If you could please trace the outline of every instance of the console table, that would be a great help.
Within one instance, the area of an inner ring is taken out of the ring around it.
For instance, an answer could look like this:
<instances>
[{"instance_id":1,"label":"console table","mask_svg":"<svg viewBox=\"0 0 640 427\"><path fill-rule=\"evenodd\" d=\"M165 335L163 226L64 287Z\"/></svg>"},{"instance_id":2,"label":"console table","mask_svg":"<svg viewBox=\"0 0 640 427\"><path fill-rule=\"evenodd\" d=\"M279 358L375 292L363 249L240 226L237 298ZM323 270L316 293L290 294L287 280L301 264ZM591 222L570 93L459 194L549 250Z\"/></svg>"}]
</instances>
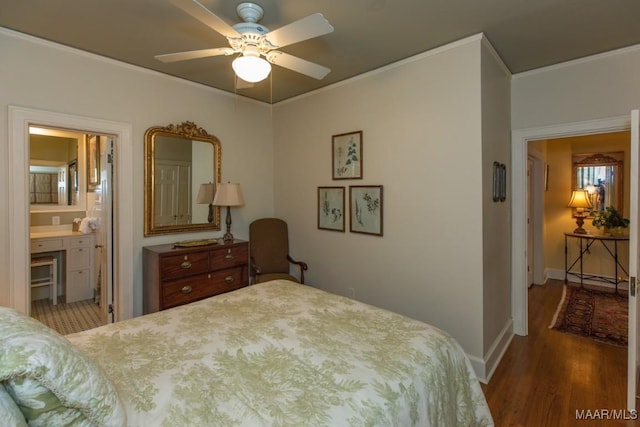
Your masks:
<instances>
[{"instance_id":1,"label":"console table","mask_svg":"<svg viewBox=\"0 0 640 427\"><path fill-rule=\"evenodd\" d=\"M628 278L628 273L624 266L620 263L618 255L618 242L629 241L629 236L617 235L602 235L565 233L565 276L564 283L568 283L568 276L571 275L580 279L581 286L583 286L584 279L589 279L607 283L614 284L617 293L619 283L627 281L627 279L620 280L619 272L622 272ZM584 256L597 241L603 246L614 261L614 274L613 278L601 275L583 273L583 266ZM568 260L568 243L569 239L578 239L580 250L579 254L573 262L569 265ZM579 266L579 272L573 270L577 263Z\"/></svg>"}]
</instances>

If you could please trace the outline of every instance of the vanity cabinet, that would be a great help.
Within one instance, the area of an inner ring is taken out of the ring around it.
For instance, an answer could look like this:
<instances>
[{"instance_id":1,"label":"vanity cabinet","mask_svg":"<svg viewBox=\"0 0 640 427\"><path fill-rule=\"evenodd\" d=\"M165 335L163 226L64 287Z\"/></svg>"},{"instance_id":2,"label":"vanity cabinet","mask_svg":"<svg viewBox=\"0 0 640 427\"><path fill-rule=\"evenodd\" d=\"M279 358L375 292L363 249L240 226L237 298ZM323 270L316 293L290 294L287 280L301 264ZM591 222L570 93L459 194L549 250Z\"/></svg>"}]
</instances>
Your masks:
<instances>
[{"instance_id":1,"label":"vanity cabinet","mask_svg":"<svg viewBox=\"0 0 640 427\"><path fill-rule=\"evenodd\" d=\"M85 235L87 236L74 237L68 238L67 259L67 291L65 300L67 303L92 299L94 296L94 290L92 285L93 243L93 235Z\"/></svg>"},{"instance_id":2,"label":"vanity cabinet","mask_svg":"<svg viewBox=\"0 0 640 427\"><path fill-rule=\"evenodd\" d=\"M94 270L94 234L83 234L76 232L69 231L65 232L37 233L35 238L33 233L30 240L30 251L32 255L47 254L55 257L58 264L58 282L63 291L58 290L58 295L64 295L64 302L68 303L86 300L94 298L95 277Z\"/></svg>"},{"instance_id":3,"label":"vanity cabinet","mask_svg":"<svg viewBox=\"0 0 640 427\"><path fill-rule=\"evenodd\" d=\"M171 244L143 247L143 312L146 314L181 305L247 286L249 281L248 241L235 240L229 243L195 247L179 248Z\"/></svg>"}]
</instances>

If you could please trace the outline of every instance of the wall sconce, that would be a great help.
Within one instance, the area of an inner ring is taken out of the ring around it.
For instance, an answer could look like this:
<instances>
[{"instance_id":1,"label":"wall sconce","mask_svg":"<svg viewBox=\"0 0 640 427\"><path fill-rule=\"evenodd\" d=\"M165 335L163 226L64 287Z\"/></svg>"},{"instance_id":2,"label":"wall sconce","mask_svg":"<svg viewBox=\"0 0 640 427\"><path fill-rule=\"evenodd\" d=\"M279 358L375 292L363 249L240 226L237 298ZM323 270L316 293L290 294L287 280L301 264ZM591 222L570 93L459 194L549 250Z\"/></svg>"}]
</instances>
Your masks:
<instances>
[{"instance_id":1,"label":"wall sconce","mask_svg":"<svg viewBox=\"0 0 640 427\"><path fill-rule=\"evenodd\" d=\"M219 183L213 201L213 205L218 206L227 206L226 223L226 232L222 239L226 242L230 242L235 239L230 231L232 222L230 211L230 206L242 206L244 202L240 186L238 183L232 183Z\"/></svg>"},{"instance_id":2,"label":"wall sconce","mask_svg":"<svg viewBox=\"0 0 640 427\"><path fill-rule=\"evenodd\" d=\"M592 203L587 190L579 189L581 190L573 190L572 193L571 198L567 206L571 208L575 208L576 210L575 214L573 215L576 219L576 224L579 226L574 231L575 234L587 234L587 232L582 226L584 223L584 218L589 215L583 211L586 209L592 209L593 207Z\"/></svg>"},{"instance_id":3,"label":"wall sconce","mask_svg":"<svg viewBox=\"0 0 640 427\"><path fill-rule=\"evenodd\" d=\"M213 203L215 192L215 185L212 183L206 183L200 185L196 200L197 204L209 204L208 218L208 222L212 223L214 218L213 213Z\"/></svg>"}]
</instances>

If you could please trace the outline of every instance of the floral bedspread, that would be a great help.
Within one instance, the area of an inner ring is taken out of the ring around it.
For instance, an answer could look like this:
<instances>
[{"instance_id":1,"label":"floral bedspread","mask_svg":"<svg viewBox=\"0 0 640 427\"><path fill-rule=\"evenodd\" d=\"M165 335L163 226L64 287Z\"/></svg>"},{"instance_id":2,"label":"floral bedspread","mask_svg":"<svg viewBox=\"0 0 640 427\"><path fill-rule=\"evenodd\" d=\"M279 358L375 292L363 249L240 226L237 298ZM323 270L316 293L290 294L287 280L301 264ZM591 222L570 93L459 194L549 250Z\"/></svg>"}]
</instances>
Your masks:
<instances>
[{"instance_id":1,"label":"floral bedspread","mask_svg":"<svg viewBox=\"0 0 640 427\"><path fill-rule=\"evenodd\" d=\"M483 394L467 357L454 339L436 328L400 315L306 286L279 280L255 285L188 305L67 336L70 341L102 366L115 386L126 409L128 425L135 426L492 426L493 422Z\"/></svg>"}]
</instances>

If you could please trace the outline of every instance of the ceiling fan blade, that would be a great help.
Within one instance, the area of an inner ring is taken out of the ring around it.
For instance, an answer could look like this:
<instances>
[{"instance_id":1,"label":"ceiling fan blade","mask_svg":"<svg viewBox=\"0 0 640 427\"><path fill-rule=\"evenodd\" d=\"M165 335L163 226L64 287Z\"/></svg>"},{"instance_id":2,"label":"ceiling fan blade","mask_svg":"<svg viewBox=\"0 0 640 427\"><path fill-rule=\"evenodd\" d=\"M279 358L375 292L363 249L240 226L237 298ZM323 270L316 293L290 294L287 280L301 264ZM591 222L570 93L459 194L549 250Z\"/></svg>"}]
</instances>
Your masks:
<instances>
[{"instance_id":1,"label":"ceiling fan blade","mask_svg":"<svg viewBox=\"0 0 640 427\"><path fill-rule=\"evenodd\" d=\"M333 32L335 30L321 13L316 13L284 26L270 32L266 35L266 39L273 45L278 48Z\"/></svg>"},{"instance_id":2,"label":"ceiling fan blade","mask_svg":"<svg viewBox=\"0 0 640 427\"><path fill-rule=\"evenodd\" d=\"M270 51L266 56L268 61L274 64L320 80L324 78L331 70L328 68L305 60L280 51Z\"/></svg>"},{"instance_id":3,"label":"ceiling fan blade","mask_svg":"<svg viewBox=\"0 0 640 427\"><path fill-rule=\"evenodd\" d=\"M234 28L212 12L196 0L170 0L172 4L181 9L214 30L226 37L238 38L242 36Z\"/></svg>"},{"instance_id":4,"label":"ceiling fan blade","mask_svg":"<svg viewBox=\"0 0 640 427\"><path fill-rule=\"evenodd\" d=\"M211 49L207 49L190 51L180 52L168 54L157 55L154 57L162 62L168 63L214 56L225 55L230 55L234 53L234 49L230 48L213 48Z\"/></svg>"}]
</instances>

